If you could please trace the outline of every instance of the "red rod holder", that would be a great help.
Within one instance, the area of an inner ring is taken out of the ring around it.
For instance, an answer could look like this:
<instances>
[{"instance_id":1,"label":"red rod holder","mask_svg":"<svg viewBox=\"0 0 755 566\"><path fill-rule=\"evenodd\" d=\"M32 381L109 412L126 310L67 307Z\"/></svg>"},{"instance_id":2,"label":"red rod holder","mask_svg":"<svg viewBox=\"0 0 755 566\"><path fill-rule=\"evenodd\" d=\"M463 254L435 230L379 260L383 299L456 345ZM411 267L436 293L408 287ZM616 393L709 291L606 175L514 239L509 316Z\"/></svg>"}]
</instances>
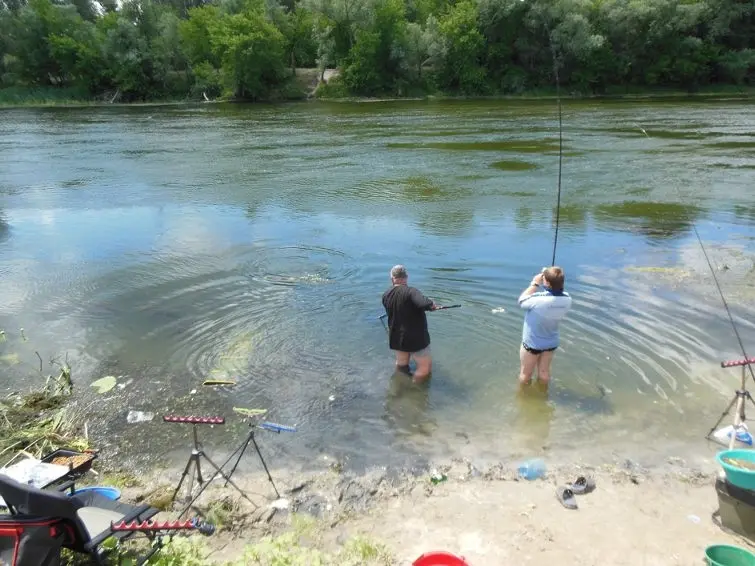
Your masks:
<instances>
[{"instance_id":1,"label":"red rod holder","mask_svg":"<svg viewBox=\"0 0 755 566\"><path fill-rule=\"evenodd\" d=\"M162 522L156 521L146 521L140 522L134 521L127 523L123 521L111 524L112 531L150 531L173 530L186 530L196 528L194 520L188 520L186 521L166 521Z\"/></svg>"},{"instance_id":2,"label":"red rod holder","mask_svg":"<svg viewBox=\"0 0 755 566\"><path fill-rule=\"evenodd\" d=\"M220 425L225 423L225 417L211 417L189 416L184 416L166 415L162 417L165 422L178 423Z\"/></svg>"},{"instance_id":3,"label":"red rod holder","mask_svg":"<svg viewBox=\"0 0 755 566\"><path fill-rule=\"evenodd\" d=\"M750 358L748 359L737 360L729 361L725 361L721 362L721 367L724 368L743 366L754 364L755 366L755 358Z\"/></svg>"}]
</instances>

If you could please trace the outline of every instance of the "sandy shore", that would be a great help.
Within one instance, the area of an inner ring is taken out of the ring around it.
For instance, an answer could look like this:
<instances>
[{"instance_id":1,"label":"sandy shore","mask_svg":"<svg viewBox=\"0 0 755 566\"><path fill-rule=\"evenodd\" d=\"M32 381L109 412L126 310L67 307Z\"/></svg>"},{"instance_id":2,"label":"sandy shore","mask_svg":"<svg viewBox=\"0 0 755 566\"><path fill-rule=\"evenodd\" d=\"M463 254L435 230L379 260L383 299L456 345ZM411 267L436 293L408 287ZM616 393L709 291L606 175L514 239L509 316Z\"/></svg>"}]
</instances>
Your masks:
<instances>
[{"instance_id":1,"label":"sandy shore","mask_svg":"<svg viewBox=\"0 0 755 566\"><path fill-rule=\"evenodd\" d=\"M203 539L211 550L208 563L268 564L243 558L245 549L266 536L294 535L304 549L315 549L334 557L347 542L360 537L383 549L378 555L351 563L408 565L425 551L444 550L463 556L473 566L528 564L536 566L638 565L649 566L689 565L702 563L706 546L722 542L749 548L747 540L717 528L711 514L718 509L714 470L690 469L682 461L652 472L630 462L596 468L573 466L550 470L544 479L531 481L518 479L514 465L496 465L482 471L461 460L437 467L448 479L434 486L427 471L410 474L378 470L357 477L332 470L306 476L287 475L282 471L273 471L273 477L288 507L280 510L271 505L276 499L266 475L246 473L235 478L259 505L257 509L217 481L205 491L194 510L219 522L217 534ZM572 481L580 475L590 475L596 479L597 490L577 497L578 510L565 509L556 497L556 487ZM149 481L150 489L142 487L124 490L124 499L155 500L176 484L177 474L162 474L159 480ZM346 564L337 558L323 563Z\"/></svg>"}]
</instances>

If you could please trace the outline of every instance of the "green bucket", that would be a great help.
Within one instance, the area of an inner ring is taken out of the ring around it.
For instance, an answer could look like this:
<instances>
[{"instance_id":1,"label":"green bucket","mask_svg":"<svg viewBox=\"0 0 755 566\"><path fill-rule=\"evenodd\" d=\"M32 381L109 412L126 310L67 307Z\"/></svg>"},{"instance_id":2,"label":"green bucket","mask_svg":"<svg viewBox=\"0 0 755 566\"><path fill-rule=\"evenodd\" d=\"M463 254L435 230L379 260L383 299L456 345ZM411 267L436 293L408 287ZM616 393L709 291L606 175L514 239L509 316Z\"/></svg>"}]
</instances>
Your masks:
<instances>
[{"instance_id":1,"label":"green bucket","mask_svg":"<svg viewBox=\"0 0 755 566\"><path fill-rule=\"evenodd\" d=\"M728 545L713 545L706 548L705 553L709 566L755 566L755 555L745 549Z\"/></svg>"}]
</instances>

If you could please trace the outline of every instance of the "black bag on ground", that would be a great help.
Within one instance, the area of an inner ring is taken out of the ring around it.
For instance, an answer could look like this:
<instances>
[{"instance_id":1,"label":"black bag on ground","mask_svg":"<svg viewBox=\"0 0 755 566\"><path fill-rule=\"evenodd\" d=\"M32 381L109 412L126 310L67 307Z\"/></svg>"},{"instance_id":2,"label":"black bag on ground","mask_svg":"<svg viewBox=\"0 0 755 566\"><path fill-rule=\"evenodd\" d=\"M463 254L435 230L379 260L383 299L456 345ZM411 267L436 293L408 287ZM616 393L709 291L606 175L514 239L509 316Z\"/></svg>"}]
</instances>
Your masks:
<instances>
[{"instance_id":1,"label":"black bag on ground","mask_svg":"<svg viewBox=\"0 0 755 566\"><path fill-rule=\"evenodd\" d=\"M61 519L50 517L41 517L18 515L0 515L0 566L59 566L61 562L61 548L68 534L68 528Z\"/></svg>"}]
</instances>

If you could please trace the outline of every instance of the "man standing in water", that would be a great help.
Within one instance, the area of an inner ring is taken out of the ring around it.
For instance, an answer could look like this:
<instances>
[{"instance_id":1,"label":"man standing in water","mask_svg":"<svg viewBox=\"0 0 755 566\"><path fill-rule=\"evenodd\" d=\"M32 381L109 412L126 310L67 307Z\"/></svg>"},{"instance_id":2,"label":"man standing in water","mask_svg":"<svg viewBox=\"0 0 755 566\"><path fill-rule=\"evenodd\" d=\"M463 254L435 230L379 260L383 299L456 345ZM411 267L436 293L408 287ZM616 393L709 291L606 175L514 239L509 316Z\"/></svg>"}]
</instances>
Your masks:
<instances>
[{"instance_id":1,"label":"man standing in water","mask_svg":"<svg viewBox=\"0 0 755 566\"><path fill-rule=\"evenodd\" d=\"M382 301L388 320L389 346L396 354L396 366L398 370L411 375L409 367L410 359L414 358L416 365L414 376L416 382L428 377L431 371L432 362L430 350L430 339L425 311L437 309L434 302L426 297L417 289L407 285L408 275L404 265L395 265L390 272L392 287L383 294Z\"/></svg>"},{"instance_id":2,"label":"man standing in water","mask_svg":"<svg viewBox=\"0 0 755 566\"><path fill-rule=\"evenodd\" d=\"M524 318L522 344L520 351L520 370L519 379L521 388L530 384L535 367L538 372L538 381L543 390L547 390L550 379L550 370L555 351L559 345L559 324L572 306L572 298L564 290L565 275L560 267L553 266L545 269L533 278L529 286L523 291L518 300L520 307L527 310ZM537 290L542 286L544 290Z\"/></svg>"}]
</instances>

